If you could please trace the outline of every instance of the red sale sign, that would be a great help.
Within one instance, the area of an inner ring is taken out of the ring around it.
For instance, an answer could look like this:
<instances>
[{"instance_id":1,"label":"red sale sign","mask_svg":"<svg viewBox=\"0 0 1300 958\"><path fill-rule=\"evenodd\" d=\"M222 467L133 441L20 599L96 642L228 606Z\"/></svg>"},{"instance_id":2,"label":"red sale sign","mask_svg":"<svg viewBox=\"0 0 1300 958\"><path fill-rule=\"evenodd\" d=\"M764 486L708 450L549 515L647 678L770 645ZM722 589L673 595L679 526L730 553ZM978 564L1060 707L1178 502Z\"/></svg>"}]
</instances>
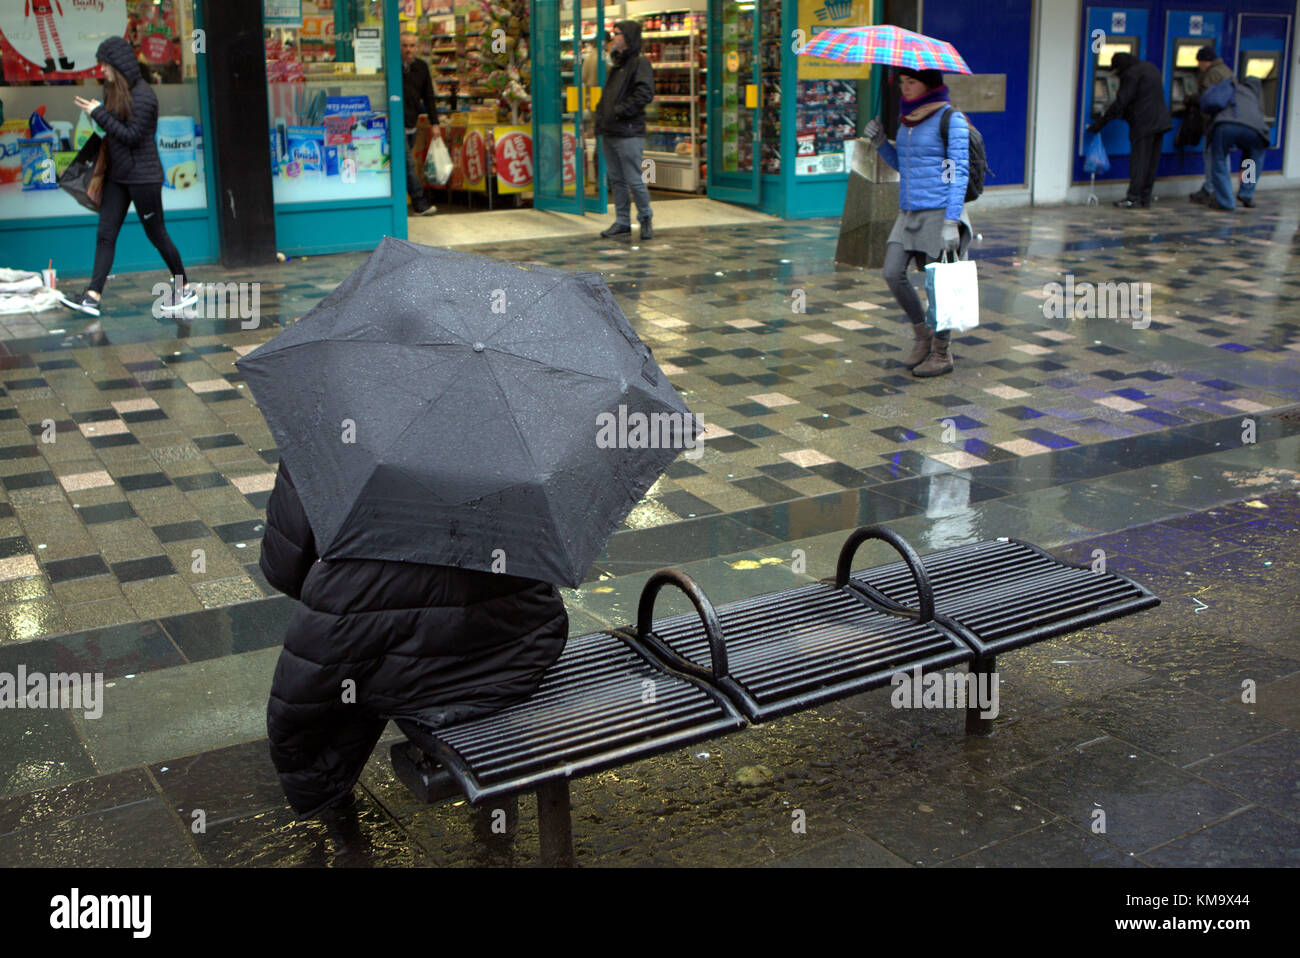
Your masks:
<instances>
[{"instance_id":1,"label":"red sale sign","mask_svg":"<svg viewBox=\"0 0 1300 958\"><path fill-rule=\"evenodd\" d=\"M466 134L464 144L464 167L465 179L471 188L484 181L486 173L486 151L485 142L482 132L476 129L471 129Z\"/></svg>"},{"instance_id":2,"label":"red sale sign","mask_svg":"<svg viewBox=\"0 0 1300 958\"><path fill-rule=\"evenodd\" d=\"M572 133L565 131L562 136L563 164L563 182L566 187L576 182L576 138Z\"/></svg>"},{"instance_id":3,"label":"red sale sign","mask_svg":"<svg viewBox=\"0 0 1300 958\"><path fill-rule=\"evenodd\" d=\"M495 132L496 142L494 156L499 192L521 192L531 186L533 176L532 163L532 141L527 127L496 127Z\"/></svg>"}]
</instances>

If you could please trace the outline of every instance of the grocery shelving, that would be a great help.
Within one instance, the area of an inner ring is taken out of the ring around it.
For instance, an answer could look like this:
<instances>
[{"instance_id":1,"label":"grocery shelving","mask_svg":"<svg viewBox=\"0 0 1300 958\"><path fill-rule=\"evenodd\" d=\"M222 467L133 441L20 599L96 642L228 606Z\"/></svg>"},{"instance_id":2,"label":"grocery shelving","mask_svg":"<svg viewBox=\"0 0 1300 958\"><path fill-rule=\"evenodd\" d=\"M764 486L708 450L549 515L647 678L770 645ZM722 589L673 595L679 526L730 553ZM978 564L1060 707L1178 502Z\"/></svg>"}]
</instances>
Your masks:
<instances>
[{"instance_id":1,"label":"grocery shelving","mask_svg":"<svg viewBox=\"0 0 1300 958\"><path fill-rule=\"evenodd\" d=\"M651 62L655 77L656 95L647 112L645 156L655 162L655 188L693 192L702 190L701 161L705 154L706 114L701 102L707 93L703 84L706 16L702 11L670 10L654 15L647 22L652 25L657 21L674 25L672 29L642 29L642 52Z\"/></svg>"}]
</instances>

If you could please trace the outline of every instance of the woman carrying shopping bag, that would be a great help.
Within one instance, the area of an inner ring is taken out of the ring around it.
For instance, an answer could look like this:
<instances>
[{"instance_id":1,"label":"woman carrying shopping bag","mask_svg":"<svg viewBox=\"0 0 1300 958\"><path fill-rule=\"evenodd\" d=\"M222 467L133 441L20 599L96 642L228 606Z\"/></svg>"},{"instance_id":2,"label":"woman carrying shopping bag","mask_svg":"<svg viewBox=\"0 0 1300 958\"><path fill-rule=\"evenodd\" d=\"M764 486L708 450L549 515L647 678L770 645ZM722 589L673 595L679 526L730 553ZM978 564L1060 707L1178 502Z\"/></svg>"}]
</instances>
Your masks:
<instances>
[{"instance_id":1,"label":"woman carrying shopping bag","mask_svg":"<svg viewBox=\"0 0 1300 958\"><path fill-rule=\"evenodd\" d=\"M183 308L197 300L197 294L185 281L185 271L179 252L165 230L162 203L163 170L155 140L158 112L158 99L142 76L132 46L121 37L112 37L101 43L95 54L105 73L105 103L76 96L73 101L104 130L108 156L108 168L104 179L92 279L85 292L76 300L61 296L64 305L97 318L100 314L100 297L113 263L116 242L130 205L134 204L147 237L162 256L172 278L172 288L160 310L180 323L183 317ZM87 332L99 331L97 321Z\"/></svg>"},{"instance_id":2,"label":"woman carrying shopping bag","mask_svg":"<svg viewBox=\"0 0 1300 958\"><path fill-rule=\"evenodd\" d=\"M949 91L939 70L897 69L901 100L901 121L896 144L889 144L879 117L866 124L863 134L870 139L882 158L900 174L900 211L887 242L883 274L887 284L912 325L915 344L903 363L916 377L933 377L953 371L948 331L936 333L929 328L920 298L909 280L907 270L911 262L919 269L949 253L964 260L973 232L964 211L968 175L968 126L962 114L951 110L945 145L941 120L950 107Z\"/></svg>"}]
</instances>

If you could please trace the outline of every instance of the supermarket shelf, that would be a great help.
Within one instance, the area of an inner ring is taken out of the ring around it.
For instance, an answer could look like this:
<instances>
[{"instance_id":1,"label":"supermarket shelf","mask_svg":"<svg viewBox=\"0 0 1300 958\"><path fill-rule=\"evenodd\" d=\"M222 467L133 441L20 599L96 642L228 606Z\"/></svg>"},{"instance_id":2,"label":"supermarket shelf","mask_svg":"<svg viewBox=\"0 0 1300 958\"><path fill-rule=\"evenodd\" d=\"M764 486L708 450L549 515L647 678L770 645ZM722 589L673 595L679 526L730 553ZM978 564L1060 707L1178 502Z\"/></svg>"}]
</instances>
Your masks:
<instances>
[{"instance_id":1,"label":"supermarket shelf","mask_svg":"<svg viewBox=\"0 0 1300 958\"><path fill-rule=\"evenodd\" d=\"M705 96L704 92L694 96L686 94L680 95L675 95L657 94L655 99L662 102L673 102L688 103L698 99L699 96Z\"/></svg>"},{"instance_id":2,"label":"supermarket shelf","mask_svg":"<svg viewBox=\"0 0 1300 958\"><path fill-rule=\"evenodd\" d=\"M647 124L645 129L649 132L677 133L690 134L692 129L688 126L654 125Z\"/></svg>"},{"instance_id":3,"label":"supermarket shelf","mask_svg":"<svg viewBox=\"0 0 1300 958\"><path fill-rule=\"evenodd\" d=\"M690 61L655 62L651 63L653 69L690 69L693 65Z\"/></svg>"},{"instance_id":4,"label":"supermarket shelf","mask_svg":"<svg viewBox=\"0 0 1300 958\"><path fill-rule=\"evenodd\" d=\"M678 38L691 36L696 31L690 30L681 30L677 31L662 31L642 32L642 38Z\"/></svg>"}]
</instances>

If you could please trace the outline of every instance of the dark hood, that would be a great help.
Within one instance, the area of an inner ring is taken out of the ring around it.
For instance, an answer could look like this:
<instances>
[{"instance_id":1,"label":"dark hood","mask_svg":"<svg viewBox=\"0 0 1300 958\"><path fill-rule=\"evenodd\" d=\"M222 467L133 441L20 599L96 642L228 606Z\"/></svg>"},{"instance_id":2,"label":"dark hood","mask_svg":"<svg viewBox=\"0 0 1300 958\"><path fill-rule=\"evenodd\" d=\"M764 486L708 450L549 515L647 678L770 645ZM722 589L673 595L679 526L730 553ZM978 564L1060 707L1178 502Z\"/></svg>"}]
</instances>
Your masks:
<instances>
[{"instance_id":1,"label":"dark hood","mask_svg":"<svg viewBox=\"0 0 1300 958\"><path fill-rule=\"evenodd\" d=\"M626 48L619 59L626 59L633 58L641 52L641 25L638 21L622 20L615 23L624 35Z\"/></svg>"},{"instance_id":2,"label":"dark hood","mask_svg":"<svg viewBox=\"0 0 1300 958\"><path fill-rule=\"evenodd\" d=\"M1123 72L1129 68L1133 63L1137 62L1136 57L1129 54L1121 53L1116 53L1112 59L1112 67L1118 72Z\"/></svg>"},{"instance_id":3,"label":"dark hood","mask_svg":"<svg viewBox=\"0 0 1300 958\"><path fill-rule=\"evenodd\" d=\"M135 53L132 47L123 37L111 37L100 44L96 52L96 59L109 64L123 76L129 86L134 86L141 78L141 73Z\"/></svg>"}]
</instances>

